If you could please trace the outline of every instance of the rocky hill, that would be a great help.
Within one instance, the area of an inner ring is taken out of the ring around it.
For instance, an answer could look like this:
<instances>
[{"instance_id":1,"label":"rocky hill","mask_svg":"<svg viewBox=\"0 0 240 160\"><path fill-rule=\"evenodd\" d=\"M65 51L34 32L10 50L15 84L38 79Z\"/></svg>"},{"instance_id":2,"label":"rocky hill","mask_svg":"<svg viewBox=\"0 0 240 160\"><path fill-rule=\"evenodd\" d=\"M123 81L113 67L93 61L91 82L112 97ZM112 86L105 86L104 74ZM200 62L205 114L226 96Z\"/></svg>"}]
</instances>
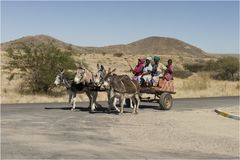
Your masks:
<instances>
[{"instance_id":1,"label":"rocky hill","mask_svg":"<svg viewBox=\"0 0 240 160\"><path fill-rule=\"evenodd\" d=\"M29 45L36 46L41 44L45 44L52 43L60 49L65 50L71 50L75 53L82 53L86 54L97 53L102 53L113 54L117 53L128 54L144 54L149 55L153 54L168 55L190 56L193 57L201 57L207 55L204 51L194 46L173 38L159 37L150 37L143 39L127 44L118 45L114 45L102 47L82 47L63 42L52 37L45 35L38 35L34 36L28 36L1 44L1 50L5 50L8 48L20 49L24 45Z\"/></svg>"}]
</instances>

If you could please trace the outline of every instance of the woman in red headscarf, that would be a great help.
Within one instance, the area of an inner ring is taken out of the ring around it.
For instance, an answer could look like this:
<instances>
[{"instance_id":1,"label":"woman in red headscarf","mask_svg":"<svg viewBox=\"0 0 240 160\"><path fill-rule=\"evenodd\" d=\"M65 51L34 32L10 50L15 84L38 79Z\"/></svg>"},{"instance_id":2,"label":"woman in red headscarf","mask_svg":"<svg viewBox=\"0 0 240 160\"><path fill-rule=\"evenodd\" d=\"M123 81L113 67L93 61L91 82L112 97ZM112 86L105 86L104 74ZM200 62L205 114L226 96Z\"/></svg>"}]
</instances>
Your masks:
<instances>
[{"instance_id":1,"label":"woman in red headscarf","mask_svg":"<svg viewBox=\"0 0 240 160\"><path fill-rule=\"evenodd\" d=\"M145 59L144 58L140 58L138 59L138 63L133 70L132 68L131 71L134 75L133 79L138 80L140 84L142 73L143 75L143 71Z\"/></svg>"}]
</instances>

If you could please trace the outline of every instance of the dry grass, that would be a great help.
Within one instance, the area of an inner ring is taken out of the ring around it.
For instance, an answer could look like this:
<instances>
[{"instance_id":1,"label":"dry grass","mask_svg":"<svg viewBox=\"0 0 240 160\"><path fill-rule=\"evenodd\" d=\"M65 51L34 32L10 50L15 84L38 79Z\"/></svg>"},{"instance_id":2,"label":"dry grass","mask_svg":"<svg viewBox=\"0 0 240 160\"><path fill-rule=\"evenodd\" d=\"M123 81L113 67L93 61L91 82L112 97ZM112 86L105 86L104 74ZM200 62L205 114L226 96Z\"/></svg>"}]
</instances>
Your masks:
<instances>
[{"instance_id":1,"label":"dry grass","mask_svg":"<svg viewBox=\"0 0 240 160\"><path fill-rule=\"evenodd\" d=\"M240 85L239 81L237 82L223 81L218 81L210 79L208 74L204 73L194 74L190 77L186 79L175 78L174 82L176 94L174 96L175 98L196 97L202 97L225 96L239 96L239 91ZM17 92L21 82L21 79L15 79L9 82L7 79L8 74L1 70L1 103L28 103L41 102L66 102L68 99L67 94L64 90L62 95L55 95L55 96L20 94ZM111 68L117 68L116 74L124 74L131 75L128 64L125 59L126 57L132 66L135 66L138 58L145 55L122 55L121 57L117 57L111 54L104 54L104 56L100 54L88 54L80 56L73 57L80 62L82 59L86 63L91 71L96 72L97 67L96 66L97 63L100 63L104 65L106 69ZM184 59L184 63L196 61L196 59L189 57L170 56L164 55L161 57L161 61L164 65L170 57L172 58L174 63L177 64L177 67L182 68L182 64ZM78 101L88 101L87 96L83 94L78 95ZM98 100L106 100L107 98L106 93L99 93ZM2 65L4 62L4 57L2 57Z\"/></svg>"},{"instance_id":2,"label":"dry grass","mask_svg":"<svg viewBox=\"0 0 240 160\"><path fill-rule=\"evenodd\" d=\"M210 81L211 81L208 75L203 73L201 73L197 75L196 74L192 76L192 77L185 80L183 80L183 85L182 89L187 91L190 90L196 91L205 90L208 88L209 88Z\"/></svg>"},{"instance_id":3,"label":"dry grass","mask_svg":"<svg viewBox=\"0 0 240 160\"><path fill-rule=\"evenodd\" d=\"M194 74L196 75L194 75L187 79L181 80L183 79L175 79L175 90L177 93L178 94L174 95L175 98L190 97L209 97L228 96L239 96L239 87L240 83L239 81L235 82L229 81L219 81L210 79L208 75L202 76L204 77Z\"/></svg>"}]
</instances>

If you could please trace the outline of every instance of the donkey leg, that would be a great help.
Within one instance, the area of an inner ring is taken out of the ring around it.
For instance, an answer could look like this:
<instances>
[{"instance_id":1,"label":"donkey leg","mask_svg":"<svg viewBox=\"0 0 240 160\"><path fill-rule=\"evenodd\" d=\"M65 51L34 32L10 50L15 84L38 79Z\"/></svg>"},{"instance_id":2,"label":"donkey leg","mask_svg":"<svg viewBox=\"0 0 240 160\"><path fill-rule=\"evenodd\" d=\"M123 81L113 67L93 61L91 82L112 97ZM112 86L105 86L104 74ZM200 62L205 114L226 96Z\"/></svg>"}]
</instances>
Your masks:
<instances>
[{"instance_id":1,"label":"donkey leg","mask_svg":"<svg viewBox=\"0 0 240 160\"><path fill-rule=\"evenodd\" d=\"M108 104L110 107L111 103L111 91L107 91Z\"/></svg>"},{"instance_id":2,"label":"donkey leg","mask_svg":"<svg viewBox=\"0 0 240 160\"><path fill-rule=\"evenodd\" d=\"M137 100L136 99L134 95L132 98L131 96L132 101L134 104L133 105L133 109L132 113L136 113Z\"/></svg>"},{"instance_id":3,"label":"donkey leg","mask_svg":"<svg viewBox=\"0 0 240 160\"><path fill-rule=\"evenodd\" d=\"M124 113L123 112L125 101L124 95L121 95L120 98L120 102L121 106L120 113Z\"/></svg>"},{"instance_id":4,"label":"donkey leg","mask_svg":"<svg viewBox=\"0 0 240 160\"><path fill-rule=\"evenodd\" d=\"M87 93L89 100L89 102L90 112L94 112L95 108L95 104L93 102L93 96L89 91L85 92Z\"/></svg>"},{"instance_id":5,"label":"donkey leg","mask_svg":"<svg viewBox=\"0 0 240 160\"><path fill-rule=\"evenodd\" d=\"M93 96L94 94L93 99L93 103L98 107L103 108L102 105L97 102L97 100L98 92L93 92Z\"/></svg>"},{"instance_id":6,"label":"donkey leg","mask_svg":"<svg viewBox=\"0 0 240 160\"><path fill-rule=\"evenodd\" d=\"M114 97L112 97L111 98L110 93L108 93L108 111L110 114L111 110L112 106L113 108L113 103Z\"/></svg>"},{"instance_id":7,"label":"donkey leg","mask_svg":"<svg viewBox=\"0 0 240 160\"><path fill-rule=\"evenodd\" d=\"M130 100L130 106L133 110L134 105L133 107L133 102L131 97Z\"/></svg>"},{"instance_id":8,"label":"donkey leg","mask_svg":"<svg viewBox=\"0 0 240 160\"><path fill-rule=\"evenodd\" d=\"M136 96L136 103L137 101L136 106L136 115L138 113L140 102L140 98L138 94Z\"/></svg>"},{"instance_id":9,"label":"donkey leg","mask_svg":"<svg viewBox=\"0 0 240 160\"><path fill-rule=\"evenodd\" d=\"M76 97L75 97L73 98L72 99L72 106L71 110L75 110L76 104Z\"/></svg>"},{"instance_id":10,"label":"donkey leg","mask_svg":"<svg viewBox=\"0 0 240 160\"><path fill-rule=\"evenodd\" d=\"M76 93L73 93L72 97L72 101L71 104L72 102L72 106L71 110L75 110L76 104Z\"/></svg>"},{"instance_id":11,"label":"donkey leg","mask_svg":"<svg viewBox=\"0 0 240 160\"><path fill-rule=\"evenodd\" d=\"M71 92L68 92L69 96L68 102L71 106L72 108L72 98L73 96Z\"/></svg>"},{"instance_id":12,"label":"donkey leg","mask_svg":"<svg viewBox=\"0 0 240 160\"><path fill-rule=\"evenodd\" d=\"M91 96L86 90L86 94L89 99L89 105L88 107L90 110L91 106Z\"/></svg>"},{"instance_id":13,"label":"donkey leg","mask_svg":"<svg viewBox=\"0 0 240 160\"><path fill-rule=\"evenodd\" d=\"M116 105L117 99L116 97L113 97L113 106L115 109L116 110L118 111L116 112L120 112L120 111Z\"/></svg>"}]
</instances>

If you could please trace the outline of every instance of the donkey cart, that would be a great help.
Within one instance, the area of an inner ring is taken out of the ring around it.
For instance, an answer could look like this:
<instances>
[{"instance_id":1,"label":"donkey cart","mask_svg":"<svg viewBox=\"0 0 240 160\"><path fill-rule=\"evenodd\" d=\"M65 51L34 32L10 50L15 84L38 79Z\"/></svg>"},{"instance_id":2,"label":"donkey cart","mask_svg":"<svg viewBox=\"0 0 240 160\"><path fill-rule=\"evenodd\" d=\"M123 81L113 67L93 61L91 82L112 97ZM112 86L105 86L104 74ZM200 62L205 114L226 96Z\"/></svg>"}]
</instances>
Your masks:
<instances>
[{"instance_id":1,"label":"donkey cart","mask_svg":"<svg viewBox=\"0 0 240 160\"><path fill-rule=\"evenodd\" d=\"M171 94L175 94L177 92L174 92L174 87L173 80L168 81L161 79L160 79L157 86L145 87L141 87L140 89L140 93L145 94L150 94L154 95L154 98L152 99L149 97L145 97L147 98L140 97L141 102L152 102L159 103L159 107L157 108L164 110L170 110L173 104L173 99L171 95Z\"/></svg>"}]
</instances>

